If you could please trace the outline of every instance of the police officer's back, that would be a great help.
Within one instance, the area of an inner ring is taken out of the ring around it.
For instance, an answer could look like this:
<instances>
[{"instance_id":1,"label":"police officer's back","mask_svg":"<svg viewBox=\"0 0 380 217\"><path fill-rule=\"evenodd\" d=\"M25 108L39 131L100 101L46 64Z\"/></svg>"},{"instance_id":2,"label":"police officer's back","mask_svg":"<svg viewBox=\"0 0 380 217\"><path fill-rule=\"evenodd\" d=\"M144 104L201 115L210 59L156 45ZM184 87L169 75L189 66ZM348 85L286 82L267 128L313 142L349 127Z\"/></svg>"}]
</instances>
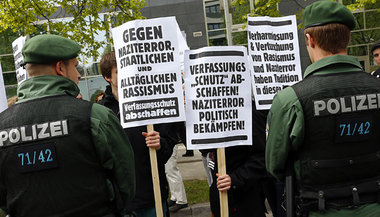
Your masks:
<instances>
[{"instance_id":1,"label":"police officer's back","mask_svg":"<svg viewBox=\"0 0 380 217\"><path fill-rule=\"evenodd\" d=\"M355 20L351 12L340 3L328 1L318 1L307 7L304 12L305 36L308 52L312 63L306 70L304 74L304 80L291 87L284 89L275 96L269 115L269 132L266 151L266 162L268 171L278 178L284 180L290 165L296 179L296 201L299 215L308 216L380 216L379 194L380 168L380 147L378 143L380 139L380 85L376 79L363 71L356 57L347 56L347 48L350 38L350 32L355 26Z\"/></svg>"},{"instance_id":2,"label":"police officer's back","mask_svg":"<svg viewBox=\"0 0 380 217\"><path fill-rule=\"evenodd\" d=\"M12 216L22 217L61 216L89 216L93 217L112 216L125 208L134 195L135 189L134 164L133 155L130 144L115 115L109 110L99 105L75 98L80 93L77 84L80 76L76 68L78 62L76 58L80 49L78 44L68 39L54 35L39 35L28 40L22 50L27 71L30 78L22 83L18 88L18 103L14 105L0 114L0 207L4 209Z\"/></svg>"}]
</instances>

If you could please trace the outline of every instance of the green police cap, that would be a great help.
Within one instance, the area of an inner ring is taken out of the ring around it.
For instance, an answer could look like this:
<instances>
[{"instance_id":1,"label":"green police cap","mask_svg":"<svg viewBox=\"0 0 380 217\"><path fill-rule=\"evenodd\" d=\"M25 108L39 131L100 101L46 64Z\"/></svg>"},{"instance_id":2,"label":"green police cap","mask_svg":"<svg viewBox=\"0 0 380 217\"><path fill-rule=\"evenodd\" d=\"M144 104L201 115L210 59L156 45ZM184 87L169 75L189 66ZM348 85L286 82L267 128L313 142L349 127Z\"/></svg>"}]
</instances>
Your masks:
<instances>
[{"instance_id":1,"label":"green police cap","mask_svg":"<svg viewBox=\"0 0 380 217\"><path fill-rule=\"evenodd\" d=\"M24 63L51 63L62 60L66 60L77 57L80 50L80 45L72 40L65 38L61 36L49 34L39 35L27 40L22 49L22 53L24 57Z\"/></svg>"},{"instance_id":2,"label":"green police cap","mask_svg":"<svg viewBox=\"0 0 380 217\"><path fill-rule=\"evenodd\" d=\"M318 1L306 7L303 13L303 17L304 21L305 29L310 27L326 25L332 23L339 23L348 26L352 31L355 27L355 21L354 17L352 13L348 8L341 4L337 2L329 1Z\"/></svg>"}]
</instances>

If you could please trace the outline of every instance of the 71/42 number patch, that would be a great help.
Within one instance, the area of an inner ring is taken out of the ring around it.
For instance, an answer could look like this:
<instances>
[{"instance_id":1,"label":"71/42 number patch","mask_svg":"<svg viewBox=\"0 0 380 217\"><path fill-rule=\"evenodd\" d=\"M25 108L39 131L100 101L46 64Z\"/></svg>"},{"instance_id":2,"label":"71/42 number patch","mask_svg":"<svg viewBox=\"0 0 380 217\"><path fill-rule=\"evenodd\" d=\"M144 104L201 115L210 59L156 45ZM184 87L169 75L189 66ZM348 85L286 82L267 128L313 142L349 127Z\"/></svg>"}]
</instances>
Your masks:
<instances>
[{"instance_id":1,"label":"71/42 number patch","mask_svg":"<svg viewBox=\"0 0 380 217\"><path fill-rule=\"evenodd\" d=\"M27 172L31 172L54 168L58 167L58 162L56 158L55 143L39 143L37 144L27 145L23 145L16 148L15 149L18 164L19 172L23 173Z\"/></svg>"},{"instance_id":2,"label":"71/42 number patch","mask_svg":"<svg viewBox=\"0 0 380 217\"><path fill-rule=\"evenodd\" d=\"M363 115L365 116L350 116L346 117L337 119L336 124L336 128L335 141L338 142L354 142L367 140L372 133L372 125L373 121L371 116L367 115Z\"/></svg>"}]
</instances>

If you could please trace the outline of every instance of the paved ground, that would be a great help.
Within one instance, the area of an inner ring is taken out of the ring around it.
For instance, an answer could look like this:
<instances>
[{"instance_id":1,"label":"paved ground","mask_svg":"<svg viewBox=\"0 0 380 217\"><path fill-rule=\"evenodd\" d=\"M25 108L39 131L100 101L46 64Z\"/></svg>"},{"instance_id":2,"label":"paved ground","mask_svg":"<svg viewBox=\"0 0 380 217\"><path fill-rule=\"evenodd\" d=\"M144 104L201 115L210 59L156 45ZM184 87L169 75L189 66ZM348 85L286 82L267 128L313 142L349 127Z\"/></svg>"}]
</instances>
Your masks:
<instances>
[{"instance_id":1,"label":"paved ground","mask_svg":"<svg viewBox=\"0 0 380 217\"><path fill-rule=\"evenodd\" d=\"M206 175L204 167L202 161L201 153L197 150L194 150L194 156L192 157L182 157L182 156L186 151L185 146L181 144L178 148L178 153L177 151L178 157L177 161L183 180L206 180Z\"/></svg>"},{"instance_id":2,"label":"paved ground","mask_svg":"<svg viewBox=\"0 0 380 217\"><path fill-rule=\"evenodd\" d=\"M183 180L206 180L205 170L203 166L201 154L198 150L194 150L194 157L181 157L186 151L185 146L181 144L178 148L178 159L177 161ZM198 204L193 204L186 208L182 209L175 213L171 213L171 217L210 217L211 213L209 203L202 203ZM272 217L271 212L265 217Z\"/></svg>"}]
</instances>

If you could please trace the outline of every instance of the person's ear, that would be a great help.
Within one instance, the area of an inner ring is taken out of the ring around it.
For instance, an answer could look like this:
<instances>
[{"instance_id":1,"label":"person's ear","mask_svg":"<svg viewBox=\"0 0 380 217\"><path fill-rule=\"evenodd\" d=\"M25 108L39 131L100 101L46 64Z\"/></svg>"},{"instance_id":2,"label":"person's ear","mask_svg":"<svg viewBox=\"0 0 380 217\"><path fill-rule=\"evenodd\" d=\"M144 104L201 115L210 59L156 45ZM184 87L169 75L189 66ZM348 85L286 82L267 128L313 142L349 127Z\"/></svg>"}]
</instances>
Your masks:
<instances>
[{"instance_id":1,"label":"person's ear","mask_svg":"<svg viewBox=\"0 0 380 217\"><path fill-rule=\"evenodd\" d=\"M312 38L310 34L307 33L305 36L306 36L306 44L312 48L315 48L315 42L313 38Z\"/></svg>"},{"instance_id":2,"label":"person's ear","mask_svg":"<svg viewBox=\"0 0 380 217\"><path fill-rule=\"evenodd\" d=\"M55 65L55 67L57 75L59 75L65 77L66 73L63 61L58 61Z\"/></svg>"},{"instance_id":3,"label":"person's ear","mask_svg":"<svg viewBox=\"0 0 380 217\"><path fill-rule=\"evenodd\" d=\"M112 81L111 77L108 77L106 76L104 77L107 82L111 83Z\"/></svg>"}]
</instances>

